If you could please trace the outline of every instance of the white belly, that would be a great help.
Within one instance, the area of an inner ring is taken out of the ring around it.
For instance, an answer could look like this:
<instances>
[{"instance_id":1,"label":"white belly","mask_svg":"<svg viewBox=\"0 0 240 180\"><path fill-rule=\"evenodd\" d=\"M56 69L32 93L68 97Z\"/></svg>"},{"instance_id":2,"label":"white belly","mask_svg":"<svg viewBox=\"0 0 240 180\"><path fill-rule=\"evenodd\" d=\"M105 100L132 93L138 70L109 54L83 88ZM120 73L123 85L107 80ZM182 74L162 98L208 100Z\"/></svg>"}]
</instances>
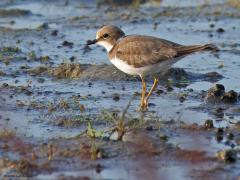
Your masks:
<instances>
[{"instance_id":1,"label":"white belly","mask_svg":"<svg viewBox=\"0 0 240 180\"><path fill-rule=\"evenodd\" d=\"M177 59L167 60L163 62L158 63L153 65L148 65L144 67L137 68L131 65L128 65L126 62L116 58L111 60L110 60L112 64L118 68L120 70L128 74L133 75L137 75L144 76L153 74L158 73L167 69L179 59Z\"/></svg>"}]
</instances>

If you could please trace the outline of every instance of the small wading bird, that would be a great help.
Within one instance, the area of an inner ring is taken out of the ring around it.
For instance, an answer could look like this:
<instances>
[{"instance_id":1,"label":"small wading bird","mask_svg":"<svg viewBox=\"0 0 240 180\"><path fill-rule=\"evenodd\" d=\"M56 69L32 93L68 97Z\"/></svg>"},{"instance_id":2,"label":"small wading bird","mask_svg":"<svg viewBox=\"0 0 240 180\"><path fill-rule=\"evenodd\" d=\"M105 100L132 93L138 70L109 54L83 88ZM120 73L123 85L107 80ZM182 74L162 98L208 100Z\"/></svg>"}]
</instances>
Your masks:
<instances>
[{"instance_id":1,"label":"small wading bird","mask_svg":"<svg viewBox=\"0 0 240 180\"><path fill-rule=\"evenodd\" d=\"M96 44L103 46L108 52L108 57L113 65L114 65L119 69L124 72L131 75L139 75L142 81L142 91L140 109L143 111L147 109L148 103L149 98L157 86L159 81L156 74L169 68L173 64L179 60L187 55L197 52L208 50L217 51L218 49L215 45L211 44L199 45L194 45L186 46L182 45L166 40L154 37L149 36L137 35L127 35L119 28L115 26L109 25L103 27L97 31L96 35L96 39L87 41L87 45ZM154 82L149 92L146 92L146 83L144 77L148 75L153 75L154 79Z\"/></svg>"}]
</instances>

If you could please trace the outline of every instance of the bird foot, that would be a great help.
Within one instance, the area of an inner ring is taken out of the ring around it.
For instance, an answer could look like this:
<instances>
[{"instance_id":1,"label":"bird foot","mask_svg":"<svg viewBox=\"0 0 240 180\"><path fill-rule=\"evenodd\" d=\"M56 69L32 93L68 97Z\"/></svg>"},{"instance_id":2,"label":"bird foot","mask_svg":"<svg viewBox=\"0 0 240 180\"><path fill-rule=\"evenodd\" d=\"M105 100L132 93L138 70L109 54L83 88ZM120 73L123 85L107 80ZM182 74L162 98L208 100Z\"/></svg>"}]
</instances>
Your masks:
<instances>
[{"instance_id":1,"label":"bird foot","mask_svg":"<svg viewBox=\"0 0 240 180\"><path fill-rule=\"evenodd\" d=\"M145 107L139 106L139 108L137 108L137 112L146 112L147 110L147 108Z\"/></svg>"}]
</instances>

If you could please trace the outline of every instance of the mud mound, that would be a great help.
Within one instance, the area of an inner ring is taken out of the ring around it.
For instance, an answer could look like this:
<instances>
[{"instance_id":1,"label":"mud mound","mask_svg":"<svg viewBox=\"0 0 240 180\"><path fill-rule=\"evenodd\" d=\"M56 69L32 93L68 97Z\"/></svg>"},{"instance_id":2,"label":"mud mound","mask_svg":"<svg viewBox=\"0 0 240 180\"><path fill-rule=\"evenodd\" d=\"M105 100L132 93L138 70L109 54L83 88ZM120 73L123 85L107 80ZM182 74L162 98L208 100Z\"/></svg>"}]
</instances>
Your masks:
<instances>
[{"instance_id":1,"label":"mud mound","mask_svg":"<svg viewBox=\"0 0 240 180\"><path fill-rule=\"evenodd\" d=\"M238 100L238 93L232 90L228 92L225 92L225 88L224 86L220 84L216 84L216 85L209 89L206 97L207 102L214 103L222 103L220 102L227 103L236 103Z\"/></svg>"},{"instance_id":2,"label":"mud mound","mask_svg":"<svg viewBox=\"0 0 240 180\"><path fill-rule=\"evenodd\" d=\"M28 10L16 9L8 9L10 10L4 9L0 9L0 17L4 17L15 16L24 16L32 14L30 13L32 12Z\"/></svg>"},{"instance_id":3,"label":"mud mound","mask_svg":"<svg viewBox=\"0 0 240 180\"><path fill-rule=\"evenodd\" d=\"M62 64L57 67L50 70L49 69L49 74L57 78L79 78L83 70L82 66L79 64Z\"/></svg>"},{"instance_id":4,"label":"mud mound","mask_svg":"<svg viewBox=\"0 0 240 180\"><path fill-rule=\"evenodd\" d=\"M52 68L44 66L40 66L33 69L27 70L27 74L28 73L34 76L39 75L47 74L50 76L60 79L68 78L73 79L77 79L85 81L102 81L100 80L109 81L135 81L141 79L137 76L128 75L119 70L112 65L106 65L108 64L102 65L80 64L76 64L72 63L70 64L64 63ZM180 83L188 84L195 81L203 80L211 82L215 82L224 77L215 72L212 72L204 74L199 74L195 73L187 72L183 69L179 68L171 68L164 72L157 74L162 83L166 83L170 78L173 83L177 83L182 82ZM146 80L152 80L151 76L147 77L146 76Z\"/></svg>"}]
</instances>

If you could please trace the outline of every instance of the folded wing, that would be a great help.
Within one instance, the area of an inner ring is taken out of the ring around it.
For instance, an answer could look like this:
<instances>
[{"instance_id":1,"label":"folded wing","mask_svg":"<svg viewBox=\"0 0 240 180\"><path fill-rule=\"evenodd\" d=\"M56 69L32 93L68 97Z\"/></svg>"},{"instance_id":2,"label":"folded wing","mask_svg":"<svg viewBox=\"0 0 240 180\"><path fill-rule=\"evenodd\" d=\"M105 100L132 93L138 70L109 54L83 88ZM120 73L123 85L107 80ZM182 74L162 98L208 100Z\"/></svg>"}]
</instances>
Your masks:
<instances>
[{"instance_id":1,"label":"folded wing","mask_svg":"<svg viewBox=\"0 0 240 180\"><path fill-rule=\"evenodd\" d=\"M182 46L180 45L166 40L160 39L159 39L147 36L128 36L123 39L117 44L115 46L112 51L109 55L110 59L115 58L117 58L127 62L128 64L133 66L136 67L141 67L158 63L175 57L177 54L176 48ZM116 52L116 57L111 57L111 54L115 54Z\"/></svg>"}]
</instances>

